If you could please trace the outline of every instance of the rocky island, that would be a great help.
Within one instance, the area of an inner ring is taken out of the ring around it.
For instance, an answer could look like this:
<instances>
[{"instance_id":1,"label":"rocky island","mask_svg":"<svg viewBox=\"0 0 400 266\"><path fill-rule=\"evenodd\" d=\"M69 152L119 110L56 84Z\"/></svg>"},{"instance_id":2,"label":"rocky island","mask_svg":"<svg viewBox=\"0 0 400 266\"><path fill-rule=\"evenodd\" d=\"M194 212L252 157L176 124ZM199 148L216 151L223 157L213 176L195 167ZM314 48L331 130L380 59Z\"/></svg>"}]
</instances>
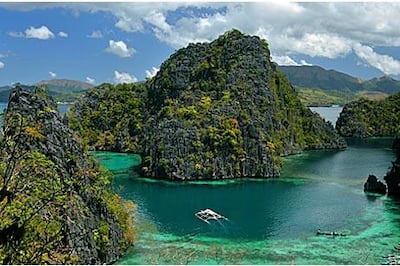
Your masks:
<instances>
[{"instance_id":1,"label":"rocky island","mask_svg":"<svg viewBox=\"0 0 400 266\"><path fill-rule=\"evenodd\" d=\"M63 121L58 113L56 103L40 88L32 88L28 90L18 87L11 92L7 110L4 119L3 133L0 139L1 150L0 173L0 264L95 264L114 263L132 245L134 238L134 229L130 212L134 206L132 202L126 202L109 190L110 177L87 153L78 137Z\"/></svg>"},{"instance_id":2,"label":"rocky island","mask_svg":"<svg viewBox=\"0 0 400 266\"><path fill-rule=\"evenodd\" d=\"M336 128L339 134L345 137L396 137L400 132L400 92L382 100L375 100L361 99L345 105L340 115L336 124Z\"/></svg>"},{"instance_id":3,"label":"rocky island","mask_svg":"<svg viewBox=\"0 0 400 266\"><path fill-rule=\"evenodd\" d=\"M392 147L397 153L397 159L392 163L390 171L383 177L385 184L372 175L369 176L364 186L364 190L367 192L386 194L393 196L400 196L400 158L399 154L400 142L400 92L382 100L373 100L361 99L345 105L336 124L336 128L341 135L347 137L357 137L361 138L368 137L391 137L395 138Z\"/></svg>"},{"instance_id":4,"label":"rocky island","mask_svg":"<svg viewBox=\"0 0 400 266\"><path fill-rule=\"evenodd\" d=\"M88 145L97 149L139 152L142 156L142 175L150 177L177 180L221 179L243 177L258 177L265 178L279 175L281 164L281 156L299 152L310 149L333 149L346 147L345 141L337 134L332 126L301 103L293 87L270 59L270 52L267 42L258 37L245 35L235 29L222 35L212 42L192 44L179 50L163 63L157 75L143 84L113 86L109 84L104 84L88 92L82 101L78 102L68 116L71 127L79 131Z\"/></svg>"}]
</instances>

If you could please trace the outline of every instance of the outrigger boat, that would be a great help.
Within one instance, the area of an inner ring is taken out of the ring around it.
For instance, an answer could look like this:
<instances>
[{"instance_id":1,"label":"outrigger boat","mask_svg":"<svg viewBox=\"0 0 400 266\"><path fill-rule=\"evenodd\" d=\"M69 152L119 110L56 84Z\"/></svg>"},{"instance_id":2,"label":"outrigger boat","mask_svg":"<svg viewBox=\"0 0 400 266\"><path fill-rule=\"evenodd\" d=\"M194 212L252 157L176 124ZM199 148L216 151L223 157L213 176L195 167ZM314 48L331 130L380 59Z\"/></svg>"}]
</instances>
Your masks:
<instances>
[{"instance_id":1,"label":"outrigger boat","mask_svg":"<svg viewBox=\"0 0 400 266\"><path fill-rule=\"evenodd\" d=\"M344 233L337 232L333 231L331 232L325 231L321 231L319 228L316 234L319 235L337 236L345 236L348 234Z\"/></svg>"},{"instance_id":2,"label":"outrigger boat","mask_svg":"<svg viewBox=\"0 0 400 266\"><path fill-rule=\"evenodd\" d=\"M195 212L195 216L201 220L209 224L210 222L208 221L213 220L217 221L221 219L226 220L228 220L229 219L216 212L210 209L205 209L200 211L196 213Z\"/></svg>"}]
</instances>

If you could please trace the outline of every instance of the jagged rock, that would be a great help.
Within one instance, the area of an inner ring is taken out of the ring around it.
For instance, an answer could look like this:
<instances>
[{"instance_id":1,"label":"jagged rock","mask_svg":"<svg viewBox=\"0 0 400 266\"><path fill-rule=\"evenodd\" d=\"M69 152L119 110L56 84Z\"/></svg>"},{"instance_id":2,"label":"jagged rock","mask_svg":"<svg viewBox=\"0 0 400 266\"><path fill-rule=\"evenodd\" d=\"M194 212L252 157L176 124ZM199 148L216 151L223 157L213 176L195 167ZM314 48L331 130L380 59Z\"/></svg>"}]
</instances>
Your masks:
<instances>
[{"instance_id":1,"label":"jagged rock","mask_svg":"<svg viewBox=\"0 0 400 266\"><path fill-rule=\"evenodd\" d=\"M392 162L392 167L390 171L385 175L384 179L386 182L388 189L387 193L391 196L400 196L400 156L398 156L395 162Z\"/></svg>"},{"instance_id":2,"label":"jagged rock","mask_svg":"<svg viewBox=\"0 0 400 266\"><path fill-rule=\"evenodd\" d=\"M377 177L373 175L369 175L367 180L365 184L364 185L364 191L367 192L375 193L380 194L386 194L386 186L384 183L377 179Z\"/></svg>"},{"instance_id":3,"label":"jagged rock","mask_svg":"<svg viewBox=\"0 0 400 266\"><path fill-rule=\"evenodd\" d=\"M82 101L75 105L68 117L71 126L78 131L89 146L98 149L120 151L137 152L142 155L142 174L149 177L176 180L220 179L246 177L258 177L265 178L279 175L283 156L309 149L330 149L343 148L347 145L330 124L301 103L294 89L283 74L276 69L276 65L270 61L270 53L267 42L255 36L247 36L236 30L231 30L212 42L191 44L179 50L163 63L155 77L145 82L144 87L139 84L121 84L115 86L104 84L88 92Z\"/></svg>"},{"instance_id":4,"label":"jagged rock","mask_svg":"<svg viewBox=\"0 0 400 266\"><path fill-rule=\"evenodd\" d=\"M53 263L60 264L66 263L95 264L112 263L122 256L130 243L126 235L131 229L126 227L130 222L128 212L121 206L122 202L120 198L109 191L105 174L100 171L98 165L88 156L86 151L74 132L64 123L57 111L57 107L54 101L46 96L45 92L39 88L34 87L29 91L18 87L11 92L4 123L4 135L2 141L2 160L10 158L14 161L7 164L23 165L20 160L27 160L24 156L32 154L40 159L44 168L41 179L55 186L50 186L51 194L56 196L38 210L37 219L41 220L52 225L45 225L44 233L51 232L51 228L61 227L57 234L58 239L51 243L52 250L46 253L45 249L36 251L42 256L36 258L25 258L17 252L9 253L2 263L19 264L29 262L33 264ZM30 175L17 174L21 170L17 168L15 176L11 176L8 187L2 187L7 191L15 181L15 188L22 187L13 191L13 197L7 198L12 205L14 197L25 199L33 196L32 202L40 201L40 195L47 192L40 187L34 188L35 194L21 185L25 183L34 186L35 182ZM34 241L39 248L44 238L39 234L30 235L26 231L32 221L27 219L21 226L26 232L19 237L24 240L18 245L28 245L12 247L18 249L30 248L30 241ZM33 169L37 169L33 160ZM21 207L30 209L27 205ZM12 245L8 242L6 248Z\"/></svg>"},{"instance_id":5,"label":"jagged rock","mask_svg":"<svg viewBox=\"0 0 400 266\"><path fill-rule=\"evenodd\" d=\"M240 177L270 177L279 175L281 156L308 149L343 148L345 144L344 140L337 135L333 127L301 104L293 88L284 76L270 60L270 53L267 42L255 36L247 36L236 30L231 30L210 43L198 43L179 50L163 63L155 78L148 82L148 107L149 113L147 125L142 143L143 167L143 174L150 177L168 178L174 180L235 178Z\"/></svg>"}]
</instances>

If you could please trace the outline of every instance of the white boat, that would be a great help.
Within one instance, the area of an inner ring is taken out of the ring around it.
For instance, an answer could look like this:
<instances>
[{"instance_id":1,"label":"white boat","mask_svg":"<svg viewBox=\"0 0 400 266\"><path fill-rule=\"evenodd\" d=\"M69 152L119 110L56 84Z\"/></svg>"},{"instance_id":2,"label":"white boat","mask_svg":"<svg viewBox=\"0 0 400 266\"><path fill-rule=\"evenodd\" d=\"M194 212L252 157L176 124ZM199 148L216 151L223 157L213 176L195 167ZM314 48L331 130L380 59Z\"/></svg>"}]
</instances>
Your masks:
<instances>
[{"instance_id":1,"label":"white boat","mask_svg":"<svg viewBox=\"0 0 400 266\"><path fill-rule=\"evenodd\" d=\"M211 219L216 221L220 219L227 220L229 219L216 212L210 209L205 209L200 211L196 213L195 212L195 216L201 220L209 224Z\"/></svg>"}]
</instances>

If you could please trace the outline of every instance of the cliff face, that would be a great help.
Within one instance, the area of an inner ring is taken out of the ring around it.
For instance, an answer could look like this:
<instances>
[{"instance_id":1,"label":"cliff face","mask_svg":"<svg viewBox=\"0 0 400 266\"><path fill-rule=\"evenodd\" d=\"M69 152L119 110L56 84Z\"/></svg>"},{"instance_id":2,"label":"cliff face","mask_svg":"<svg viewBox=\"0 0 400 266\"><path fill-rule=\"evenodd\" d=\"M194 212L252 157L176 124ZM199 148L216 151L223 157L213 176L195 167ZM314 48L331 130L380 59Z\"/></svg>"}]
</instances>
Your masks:
<instances>
[{"instance_id":1,"label":"cliff face","mask_svg":"<svg viewBox=\"0 0 400 266\"><path fill-rule=\"evenodd\" d=\"M399 123L400 125L400 92L383 100L375 101L363 99L358 100L345 105L336 124L336 128L340 135L347 137L396 137L400 132Z\"/></svg>"},{"instance_id":2,"label":"cliff face","mask_svg":"<svg viewBox=\"0 0 400 266\"><path fill-rule=\"evenodd\" d=\"M397 154L397 158L395 162L392 162L392 166L389 172L385 175L384 179L387 185L387 194L389 195L396 196L400 197L400 139L396 138L393 144L393 148L396 150Z\"/></svg>"},{"instance_id":3,"label":"cliff face","mask_svg":"<svg viewBox=\"0 0 400 266\"><path fill-rule=\"evenodd\" d=\"M35 264L54 263L58 264L71 263L94 264L111 263L117 260L133 241L133 228L128 209L129 205L108 190L109 178L89 156L75 135L63 122L57 111L57 105L39 89L28 91L17 88L11 93L4 123L4 135L1 140L0 191L0 236L0 263L5 264Z\"/></svg>"},{"instance_id":4,"label":"cliff face","mask_svg":"<svg viewBox=\"0 0 400 266\"><path fill-rule=\"evenodd\" d=\"M281 164L281 156L309 149L340 148L345 147L345 141L336 134L333 127L301 104L293 88L285 77L270 60L270 52L266 42L257 37L245 35L234 29L210 43L191 44L186 48L181 49L164 62L156 76L146 82L143 86L138 84L102 85L88 92L83 100L74 107L68 117L71 127L78 130L90 147L97 149L134 152L139 152L142 156L142 172L145 176L178 180L213 179L244 177L270 177L279 175Z\"/></svg>"},{"instance_id":5,"label":"cliff face","mask_svg":"<svg viewBox=\"0 0 400 266\"><path fill-rule=\"evenodd\" d=\"M337 148L344 147L345 143L335 132L332 126L323 121L320 117L301 104L292 86L270 61L270 52L266 42L254 36L247 36L233 29L211 43L191 44L186 48L179 50L163 63L157 75L147 83L148 91L147 103L149 114L142 143L143 169L144 175L152 177L164 177L175 180L200 179L214 179L244 177L269 177L279 175L280 165L280 156L308 149Z\"/></svg>"}]
</instances>

